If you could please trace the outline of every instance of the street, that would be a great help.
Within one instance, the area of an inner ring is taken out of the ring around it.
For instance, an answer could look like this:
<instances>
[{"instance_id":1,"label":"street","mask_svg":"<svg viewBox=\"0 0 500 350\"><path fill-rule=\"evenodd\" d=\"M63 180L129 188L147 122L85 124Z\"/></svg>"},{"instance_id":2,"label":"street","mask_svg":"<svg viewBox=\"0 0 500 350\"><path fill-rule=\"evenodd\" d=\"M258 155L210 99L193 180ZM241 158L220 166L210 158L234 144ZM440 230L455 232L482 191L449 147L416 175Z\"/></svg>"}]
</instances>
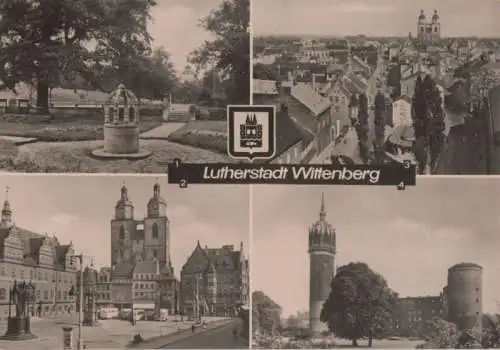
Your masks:
<instances>
[{"instance_id":1,"label":"street","mask_svg":"<svg viewBox=\"0 0 500 350\"><path fill-rule=\"evenodd\" d=\"M165 349L245 349L249 348L249 340L241 337L234 339L233 332L234 324L241 322L238 320L235 321L217 328L204 331L200 330L189 337L169 344L163 347Z\"/></svg>"}]
</instances>

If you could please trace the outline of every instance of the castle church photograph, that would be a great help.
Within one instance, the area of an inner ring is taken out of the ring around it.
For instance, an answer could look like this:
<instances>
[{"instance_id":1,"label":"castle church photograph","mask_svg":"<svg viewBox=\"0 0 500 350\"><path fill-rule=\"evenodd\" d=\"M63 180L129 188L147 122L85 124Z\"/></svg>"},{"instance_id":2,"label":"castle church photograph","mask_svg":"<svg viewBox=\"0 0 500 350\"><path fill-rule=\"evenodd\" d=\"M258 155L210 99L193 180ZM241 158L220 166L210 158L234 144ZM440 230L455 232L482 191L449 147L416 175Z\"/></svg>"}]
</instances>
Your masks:
<instances>
[{"instance_id":1,"label":"castle church photograph","mask_svg":"<svg viewBox=\"0 0 500 350\"><path fill-rule=\"evenodd\" d=\"M500 316L500 281L498 277L500 240L498 234L498 211L500 200L491 194L500 191L500 180L492 178L425 178L419 180L418 187L401 191L388 187L342 186L259 186L253 188L252 289L252 348L328 348L332 347L419 348L499 348L497 332ZM286 207L282 203L294 203Z\"/></svg>"},{"instance_id":2,"label":"castle church photograph","mask_svg":"<svg viewBox=\"0 0 500 350\"><path fill-rule=\"evenodd\" d=\"M143 348L249 348L249 272L248 189L234 186L198 187L181 188L177 185L169 185L166 177L142 176L0 176L0 185L5 187L2 202L0 234L0 349L18 349L19 344L34 349L61 348L69 342L77 348L123 348L129 346ZM11 325L21 322L29 329L11 329Z\"/></svg>"}]
</instances>

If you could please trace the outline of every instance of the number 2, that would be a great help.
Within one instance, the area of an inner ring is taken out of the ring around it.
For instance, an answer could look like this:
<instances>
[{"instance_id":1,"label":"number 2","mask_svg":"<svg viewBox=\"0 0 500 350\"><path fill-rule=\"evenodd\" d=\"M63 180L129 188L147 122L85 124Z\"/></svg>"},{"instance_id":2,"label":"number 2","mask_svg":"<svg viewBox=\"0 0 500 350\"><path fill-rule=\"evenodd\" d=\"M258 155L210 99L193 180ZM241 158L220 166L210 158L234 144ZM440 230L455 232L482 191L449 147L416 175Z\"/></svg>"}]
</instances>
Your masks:
<instances>
[{"instance_id":1,"label":"number 2","mask_svg":"<svg viewBox=\"0 0 500 350\"><path fill-rule=\"evenodd\" d=\"M185 179L181 179L179 183L179 187L182 188L186 188L188 187L187 180Z\"/></svg>"}]
</instances>

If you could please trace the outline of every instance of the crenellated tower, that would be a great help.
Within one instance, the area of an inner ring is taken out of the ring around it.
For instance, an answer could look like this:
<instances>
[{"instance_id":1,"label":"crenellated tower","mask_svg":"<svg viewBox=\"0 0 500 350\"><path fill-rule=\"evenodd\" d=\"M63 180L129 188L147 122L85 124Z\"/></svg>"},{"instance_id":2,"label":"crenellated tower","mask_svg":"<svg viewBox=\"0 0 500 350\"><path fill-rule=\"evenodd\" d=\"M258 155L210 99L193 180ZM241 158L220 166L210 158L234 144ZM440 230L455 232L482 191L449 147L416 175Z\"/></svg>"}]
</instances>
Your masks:
<instances>
[{"instance_id":1,"label":"crenellated tower","mask_svg":"<svg viewBox=\"0 0 500 350\"><path fill-rule=\"evenodd\" d=\"M319 336L326 327L321 323L320 318L321 310L323 305L330 293L330 284L335 275L336 234L331 224L326 221L326 213L323 193L321 201L321 206L318 220L309 229L309 241L308 250L310 258L310 293L309 297L310 301L309 314L310 323L309 328L312 336Z\"/></svg>"}]
</instances>

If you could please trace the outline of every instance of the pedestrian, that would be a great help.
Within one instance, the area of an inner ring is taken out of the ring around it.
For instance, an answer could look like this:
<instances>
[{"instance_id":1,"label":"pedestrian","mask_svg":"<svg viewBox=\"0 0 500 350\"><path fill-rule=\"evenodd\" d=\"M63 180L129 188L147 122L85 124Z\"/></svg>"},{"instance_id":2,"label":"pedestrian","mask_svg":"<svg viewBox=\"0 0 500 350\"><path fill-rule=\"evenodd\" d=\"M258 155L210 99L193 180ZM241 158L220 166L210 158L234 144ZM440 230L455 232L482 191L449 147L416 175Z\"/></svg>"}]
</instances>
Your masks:
<instances>
[{"instance_id":1,"label":"pedestrian","mask_svg":"<svg viewBox=\"0 0 500 350\"><path fill-rule=\"evenodd\" d=\"M238 337L239 328L236 324L233 328L233 336L235 340L239 338Z\"/></svg>"},{"instance_id":2,"label":"pedestrian","mask_svg":"<svg viewBox=\"0 0 500 350\"><path fill-rule=\"evenodd\" d=\"M196 328L195 324L193 322L191 329L192 327L192 333L194 333Z\"/></svg>"}]
</instances>

